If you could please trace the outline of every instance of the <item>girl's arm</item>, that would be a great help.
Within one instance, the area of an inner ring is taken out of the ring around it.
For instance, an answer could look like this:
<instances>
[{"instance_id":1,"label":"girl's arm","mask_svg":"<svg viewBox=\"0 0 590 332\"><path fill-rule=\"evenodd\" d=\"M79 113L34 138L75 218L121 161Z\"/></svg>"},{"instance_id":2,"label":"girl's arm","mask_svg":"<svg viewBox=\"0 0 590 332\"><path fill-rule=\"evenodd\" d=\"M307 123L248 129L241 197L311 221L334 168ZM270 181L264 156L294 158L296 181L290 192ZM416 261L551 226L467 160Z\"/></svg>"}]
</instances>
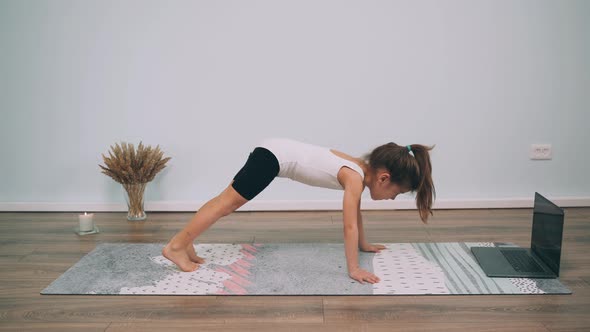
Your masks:
<instances>
[{"instance_id":1,"label":"girl's arm","mask_svg":"<svg viewBox=\"0 0 590 332\"><path fill-rule=\"evenodd\" d=\"M358 227L359 241L359 248L361 251L368 252L374 252L378 253L382 250L386 249L387 248L383 245L379 244L372 244L366 241L366 240L363 228L362 216L359 207L358 214L358 222L357 220Z\"/></svg>"},{"instance_id":2,"label":"girl's arm","mask_svg":"<svg viewBox=\"0 0 590 332\"><path fill-rule=\"evenodd\" d=\"M359 186L356 181L350 181L345 188L343 203L344 242L348 268L349 273L358 269L359 267L358 258L359 232L357 220L358 211L360 204L360 195L362 192L362 182Z\"/></svg>"},{"instance_id":3,"label":"girl's arm","mask_svg":"<svg viewBox=\"0 0 590 332\"><path fill-rule=\"evenodd\" d=\"M343 209L344 237L344 244L349 276L362 284L364 280L371 283L380 282L379 278L373 274L360 268L358 259L359 241L359 234L358 219L361 195L364 188L361 178L357 172L345 167L343 167L339 173L339 179L344 188Z\"/></svg>"},{"instance_id":4,"label":"girl's arm","mask_svg":"<svg viewBox=\"0 0 590 332\"><path fill-rule=\"evenodd\" d=\"M358 230L359 248L363 248L364 247L368 244L365 237L363 226L362 216L361 214L360 207L359 205L357 220Z\"/></svg>"}]
</instances>

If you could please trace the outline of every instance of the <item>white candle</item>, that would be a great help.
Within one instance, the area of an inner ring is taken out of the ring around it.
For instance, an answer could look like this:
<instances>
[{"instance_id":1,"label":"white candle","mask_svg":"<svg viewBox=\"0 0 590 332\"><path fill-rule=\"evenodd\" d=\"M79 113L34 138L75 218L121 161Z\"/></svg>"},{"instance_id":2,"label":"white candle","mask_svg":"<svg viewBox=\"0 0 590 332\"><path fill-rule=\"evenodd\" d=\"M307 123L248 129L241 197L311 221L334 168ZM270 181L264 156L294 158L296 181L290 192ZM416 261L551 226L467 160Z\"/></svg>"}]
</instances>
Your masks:
<instances>
[{"instance_id":1,"label":"white candle","mask_svg":"<svg viewBox=\"0 0 590 332\"><path fill-rule=\"evenodd\" d=\"M93 215L93 213L89 214L88 215L85 211L84 215L79 215L79 218L80 232L88 232L94 230Z\"/></svg>"}]
</instances>

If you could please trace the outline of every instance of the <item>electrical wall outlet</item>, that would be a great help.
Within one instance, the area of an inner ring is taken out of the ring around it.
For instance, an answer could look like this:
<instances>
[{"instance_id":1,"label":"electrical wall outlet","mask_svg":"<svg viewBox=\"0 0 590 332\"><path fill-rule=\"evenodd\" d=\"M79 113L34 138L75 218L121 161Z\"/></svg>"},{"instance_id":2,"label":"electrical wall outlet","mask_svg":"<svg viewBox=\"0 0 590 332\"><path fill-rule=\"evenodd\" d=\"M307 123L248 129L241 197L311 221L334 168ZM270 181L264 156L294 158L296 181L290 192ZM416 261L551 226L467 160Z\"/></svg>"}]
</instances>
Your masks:
<instances>
[{"instance_id":1,"label":"electrical wall outlet","mask_svg":"<svg viewBox=\"0 0 590 332\"><path fill-rule=\"evenodd\" d=\"M552 148L551 144L532 144L530 150L530 159L535 160L551 160L552 158Z\"/></svg>"}]
</instances>

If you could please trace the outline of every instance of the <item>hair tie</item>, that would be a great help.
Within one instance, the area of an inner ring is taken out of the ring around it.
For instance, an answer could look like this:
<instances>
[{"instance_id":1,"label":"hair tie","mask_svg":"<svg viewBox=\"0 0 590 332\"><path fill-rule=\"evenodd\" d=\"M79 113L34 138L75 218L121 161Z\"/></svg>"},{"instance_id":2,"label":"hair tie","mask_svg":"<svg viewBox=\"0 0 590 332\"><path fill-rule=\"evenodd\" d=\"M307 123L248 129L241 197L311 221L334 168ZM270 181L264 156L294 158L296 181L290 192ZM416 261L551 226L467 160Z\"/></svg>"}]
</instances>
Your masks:
<instances>
[{"instance_id":1,"label":"hair tie","mask_svg":"<svg viewBox=\"0 0 590 332\"><path fill-rule=\"evenodd\" d=\"M407 145L406 147L411 155L415 157L415 156L410 145Z\"/></svg>"}]
</instances>

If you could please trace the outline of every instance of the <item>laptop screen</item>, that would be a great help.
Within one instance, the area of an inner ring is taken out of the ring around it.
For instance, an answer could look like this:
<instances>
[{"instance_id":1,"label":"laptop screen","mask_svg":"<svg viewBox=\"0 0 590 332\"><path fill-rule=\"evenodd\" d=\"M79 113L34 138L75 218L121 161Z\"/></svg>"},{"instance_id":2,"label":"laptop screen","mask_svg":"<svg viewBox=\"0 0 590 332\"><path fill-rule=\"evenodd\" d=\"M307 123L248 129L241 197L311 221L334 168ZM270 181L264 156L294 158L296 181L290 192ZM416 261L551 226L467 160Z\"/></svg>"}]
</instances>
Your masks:
<instances>
[{"instance_id":1,"label":"laptop screen","mask_svg":"<svg viewBox=\"0 0 590 332\"><path fill-rule=\"evenodd\" d=\"M536 192L534 204L531 248L536 255L542 259L544 263L558 275L559 271L562 240L564 219L564 214L563 210Z\"/></svg>"}]
</instances>

